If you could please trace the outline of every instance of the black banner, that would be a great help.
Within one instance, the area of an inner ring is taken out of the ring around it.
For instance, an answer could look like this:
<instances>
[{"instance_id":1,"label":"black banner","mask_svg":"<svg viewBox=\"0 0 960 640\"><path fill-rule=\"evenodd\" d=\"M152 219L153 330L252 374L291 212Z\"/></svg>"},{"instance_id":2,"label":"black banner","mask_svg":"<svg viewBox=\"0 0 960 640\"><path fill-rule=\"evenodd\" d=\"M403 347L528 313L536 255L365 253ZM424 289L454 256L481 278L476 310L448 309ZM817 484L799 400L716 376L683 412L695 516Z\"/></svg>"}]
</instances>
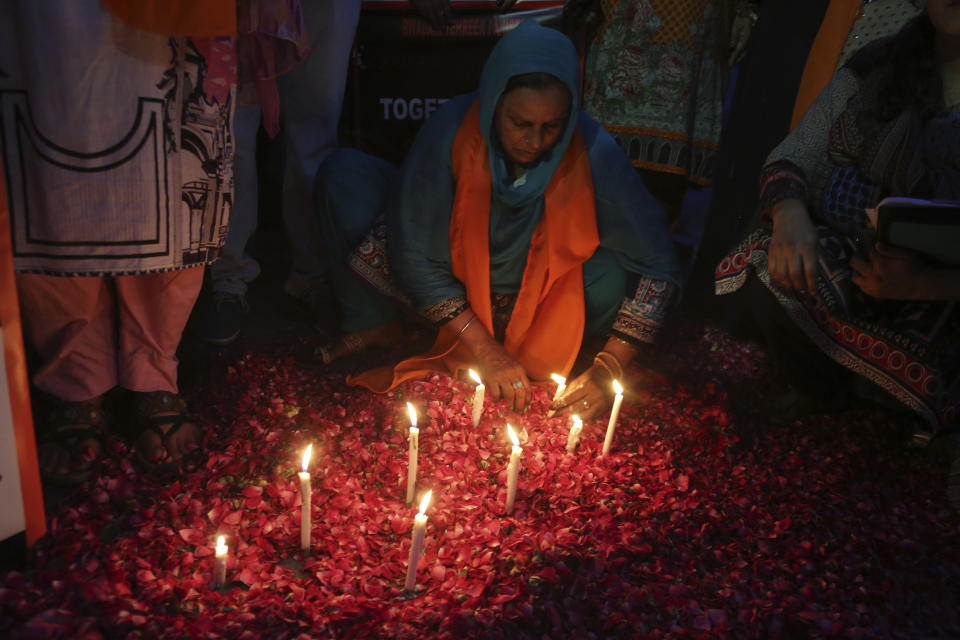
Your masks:
<instances>
[{"instance_id":1,"label":"black banner","mask_svg":"<svg viewBox=\"0 0 960 640\"><path fill-rule=\"evenodd\" d=\"M556 2L554 7L498 12L456 12L450 24L442 30L435 30L414 11L364 10L360 18L341 125L341 140L346 143L399 164L423 121L447 99L477 88L484 61L500 36L508 32L525 19L531 18L559 28L563 2Z\"/></svg>"}]
</instances>

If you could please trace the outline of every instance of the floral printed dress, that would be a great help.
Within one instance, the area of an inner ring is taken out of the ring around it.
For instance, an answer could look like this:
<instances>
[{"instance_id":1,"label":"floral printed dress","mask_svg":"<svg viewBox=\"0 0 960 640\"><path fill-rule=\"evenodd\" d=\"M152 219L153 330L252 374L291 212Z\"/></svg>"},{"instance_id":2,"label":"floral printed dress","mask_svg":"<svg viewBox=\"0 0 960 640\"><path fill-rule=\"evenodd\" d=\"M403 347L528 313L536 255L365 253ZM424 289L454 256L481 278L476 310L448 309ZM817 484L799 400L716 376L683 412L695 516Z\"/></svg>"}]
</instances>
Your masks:
<instances>
[{"instance_id":1,"label":"floral printed dress","mask_svg":"<svg viewBox=\"0 0 960 640\"><path fill-rule=\"evenodd\" d=\"M627 153L634 166L681 176L696 184L707 184L710 179L721 126L722 107L727 76L729 4L722 0L605 0L602 4L606 20L588 50L585 65L584 110L610 132Z\"/></svg>"}]
</instances>

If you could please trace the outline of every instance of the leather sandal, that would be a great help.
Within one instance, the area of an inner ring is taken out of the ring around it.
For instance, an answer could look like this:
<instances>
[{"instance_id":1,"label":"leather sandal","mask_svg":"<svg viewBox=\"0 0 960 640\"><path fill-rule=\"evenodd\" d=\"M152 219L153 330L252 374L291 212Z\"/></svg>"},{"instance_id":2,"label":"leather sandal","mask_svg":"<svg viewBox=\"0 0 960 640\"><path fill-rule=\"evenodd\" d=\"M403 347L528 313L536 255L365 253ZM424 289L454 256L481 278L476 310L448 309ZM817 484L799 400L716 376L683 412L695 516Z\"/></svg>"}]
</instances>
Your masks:
<instances>
[{"instance_id":1,"label":"leather sandal","mask_svg":"<svg viewBox=\"0 0 960 640\"><path fill-rule=\"evenodd\" d=\"M134 400L131 438L135 445L136 458L146 467L152 469L175 460L170 454L169 447L170 439L185 425L197 425L196 421L188 413L185 401L177 394L166 391L155 391L153 392L136 392ZM151 432L159 438L159 446L147 452L143 437L145 432Z\"/></svg>"},{"instance_id":2,"label":"leather sandal","mask_svg":"<svg viewBox=\"0 0 960 640\"><path fill-rule=\"evenodd\" d=\"M392 322L373 329L347 333L315 349L314 355L325 364L329 364L340 358L361 353L372 347L388 346L396 342L400 335L400 327L398 322Z\"/></svg>"},{"instance_id":3,"label":"leather sandal","mask_svg":"<svg viewBox=\"0 0 960 640\"><path fill-rule=\"evenodd\" d=\"M57 486L70 487L81 485L92 476L93 461L104 449L107 433L107 425L101 405L101 397L86 401L74 402L52 399L53 406L44 420L39 423L37 433L38 463L43 480ZM58 464L51 458L68 459L69 465Z\"/></svg>"}]
</instances>

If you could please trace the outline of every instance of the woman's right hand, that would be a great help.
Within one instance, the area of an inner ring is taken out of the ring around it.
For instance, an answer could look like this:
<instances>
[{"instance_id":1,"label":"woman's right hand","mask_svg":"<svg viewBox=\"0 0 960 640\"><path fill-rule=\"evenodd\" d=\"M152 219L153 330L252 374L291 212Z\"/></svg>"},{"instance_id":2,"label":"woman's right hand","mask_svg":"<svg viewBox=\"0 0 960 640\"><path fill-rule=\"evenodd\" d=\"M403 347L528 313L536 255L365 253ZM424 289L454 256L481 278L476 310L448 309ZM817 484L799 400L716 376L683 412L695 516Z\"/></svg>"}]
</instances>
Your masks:
<instances>
[{"instance_id":1,"label":"woman's right hand","mask_svg":"<svg viewBox=\"0 0 960 640\"><path fill-rule=\"evenodd\" d=\"M817 238L816 230L803 202L796 199L788 199L776 204L772 212L773 232L768 251L768 267L771 277L776 281L784 285L813 294L816 292Z\"/></svg>"},{"instance_id":2,"label":"woman's right hand","mask_svg":"<svg viewBox=\"0 0 960 640\"><path fill-rule=\"evenodd\" d=\"M524 368L517 360L512 357L502 345L491 339L474 349L474 354L478 361L479 373L486 386L488 393L495 399L503 398L508 406L518 413L525 410L531 398L531 384Z\"/></svg>"}]
</instances>

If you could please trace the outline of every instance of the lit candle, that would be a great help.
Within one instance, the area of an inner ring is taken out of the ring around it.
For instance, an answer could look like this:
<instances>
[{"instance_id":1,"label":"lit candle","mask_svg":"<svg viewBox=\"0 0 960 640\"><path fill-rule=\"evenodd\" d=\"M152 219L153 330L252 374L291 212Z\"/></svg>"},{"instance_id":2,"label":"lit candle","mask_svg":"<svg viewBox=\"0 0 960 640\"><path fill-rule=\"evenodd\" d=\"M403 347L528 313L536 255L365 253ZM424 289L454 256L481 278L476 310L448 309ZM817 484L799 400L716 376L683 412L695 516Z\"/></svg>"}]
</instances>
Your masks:
<instances>
[{"instance_id":1,"label":"lit candle","mask_svg":"<svg viewBox=\"0 0 960 640\"><path fill-rule=\"evenodd\" d=\"M562 395L566 387L566 381L564 377L555 373L550 376L558 385L553 398L552 402L556 402L558 398Z\"/></svg>"},{"instance_id":2,"label":"lit candle","mask_svg":"<svg viewBox=\"0 0 960 640\"><path fill-rule=\"evenodd\" d=\"M601 456L607 455L611 447L613 436L615 431L616 423L623 397L623 388L617 380L613 380L613 388L615 392L615 398L607 428Z\"/></svg>"},{"instance_id":3,"label":"lit candle","mask_svg":"<svg viewBox=\"0 0 960 640\"><path fill-rule=\"evenodd\" d=\"M408 475L407 480L406 504L409 506L413 503L416 481L418 461L418 438L419 430L417 426L417 414L413 405L408 401L407 406L411 425L409 429Z\"/></svg>"},{"instance_id":4,"label":"lit candle","mask_svg":"<svg viewBox=\"0 0 960 640\"><path fill-rule=\"evenodd\" d=\"M481 417L485 395L485 386L479 376L473 369L469 369L469 375L477 384L472 405L472 422L474 426L478 425Z\"/></svg>"},{"instance_id":5,"label":"lit candle","mask_svg":"<svg viewBox=\"0 0 960 640\"><path fill-rule=\"evenodd\" d=\"M310 475L307 470L313 444L309 444L305 450L302 461L302 471L299 473L301 497L302 502L301 507L301 549L307 552L310 548L311 530L311 490Z\"/></svg>"},{"instance_id":6,"label":"lit candle","mask_svg":"<svg viewBox=\"0 0 960 640\"><path fill-rule=\"evenodd\" d=\"M217 537L215 549L213 580L215 588L219 588L224 587L226 575L226 565L228 550L226 545L224 536L221 535Z\"/></svg>"},{"instance_id":7,"label":"lit candle","mask_svg":"<svg viewBox=\"0 0 960 640\"><path fill-rule=\"evenodd\" d=\"M506 508L506 513L511 514L513 510L517 486L518 476L522 451L518 438L509 424L507 424L507 429L509 437L513 445L507 471L507 485Z\"/></svg>"},{"instance_id":8,"label":"lit candle","mask_svg":"<svg viewBox=\"0 0 960 640\"><path fill-rule=\"evenodd\" d=\"M405 587L406 591L411 591L415 588L417 568L422 554L424 542L427 519L425 512L432 495L432 489L424 495L421 501L418 514L415 517L414 525L412 533L412 538Z\"/></svg>"},{"instance_id":9,"label":"lit candle","mask_svg":"<svg viewBox=\"0 0 960 640\"><path fill-rule=\"evenodd\" d=\"M567 453L572 454L577 446L582 428L582 419L577 415L572 415L572 425L569 432L566 448Z\"/></svg>"}]
</instances>

